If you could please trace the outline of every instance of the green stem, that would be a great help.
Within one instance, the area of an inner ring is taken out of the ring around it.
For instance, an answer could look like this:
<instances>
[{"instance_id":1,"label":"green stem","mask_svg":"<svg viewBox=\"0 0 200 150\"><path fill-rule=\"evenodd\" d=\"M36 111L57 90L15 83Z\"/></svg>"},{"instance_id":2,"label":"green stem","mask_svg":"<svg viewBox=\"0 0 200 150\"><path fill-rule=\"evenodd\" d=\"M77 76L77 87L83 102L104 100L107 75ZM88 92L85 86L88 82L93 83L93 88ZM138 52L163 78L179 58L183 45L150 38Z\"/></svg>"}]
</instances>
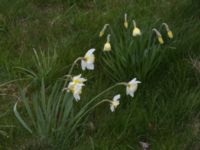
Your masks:
<instances>
[{"instance_id":1,"label":"green stem","mask_svg":"<svg viewBox=\"0 0 200 150\"><path fill-rule=\"evenodd\" d=\"M83 59L83 57L78 57L73 63L71 68L70 69L68 73L68 75L71 75L73 70L75 66L78 61Z\"/></svg>"},{"instance_id":2,"label":"green stem","mask_svg":"<svg viewBox=\"0 0 200 150\"><path fill-rule=\"evenodd\" d=\"M74 68L78 61L83 59L83 57L78 57L73 63L67 75L67 79L65 81L63 88L66 87L67 84L69 80L70 77L71 79L71 75Z\"/></svg>"},{"instance_id":3,"label":"green stem","mask_svg":"<svg viewBox=\"0 0 200 150\"><path fill-rule=\"evenodd\" d=\"M71 75L74 68L78 61L83 59L83 57L78 57L73 63L67 75L66 74L67 79L66 79L62 88L63 92L65 92L65 90L63 90L66 86L69 80L70 78L71 80L72 75ZM56 107L56 113L57 115L59 108L60 110L60 104L62 100L62 96L64 96L64 94L60 94L60 96L58 100L58 103Z\"/></svg>"},{"instance_id":4,"label":"green stem","mask_svg":"<svg viewBox=\"0 0 200 150\"><path fill-rule=\"evenodd\" d=\"M87 107L98 98L107 92L116 87L121 85L125 85L126 87L127 83L125 82L122 82L118 83L108 88L93 98L81 109L86 110ZM74 119L75 120L81 116L81 112L79 112Z\"/></svg>"},{"instance_id":5,"label":"green stem","mask_svg":"<svg viewBox=\"0 0 200 150\"><path fill-rule=\"evenodd\" d=\"M70 129L70 133L69 136L72 132L73 134L73 132L77 126L77 125L81 119L91 111L97 107L99 105L105 102L107 102L111 103L112 101L108 99L105 99L101 101L96 104L86 111L80 116L79 116L77 120L75 120L75 123L74 123L72 128Z\"/></svg>"},{"instance_id":6,"label":"green stem","mask_svg":"<svg viewBox=\"0 0 200 150\"><path fill-rule=\"evenodd\" d=\"M90 104L95 100L107 92L116 87L121 85L125 85L126 87L127 83L125 82L122 82L118 83L108 88L93 98L83 107L86 107Z\"/></svg>"}]
</instances>

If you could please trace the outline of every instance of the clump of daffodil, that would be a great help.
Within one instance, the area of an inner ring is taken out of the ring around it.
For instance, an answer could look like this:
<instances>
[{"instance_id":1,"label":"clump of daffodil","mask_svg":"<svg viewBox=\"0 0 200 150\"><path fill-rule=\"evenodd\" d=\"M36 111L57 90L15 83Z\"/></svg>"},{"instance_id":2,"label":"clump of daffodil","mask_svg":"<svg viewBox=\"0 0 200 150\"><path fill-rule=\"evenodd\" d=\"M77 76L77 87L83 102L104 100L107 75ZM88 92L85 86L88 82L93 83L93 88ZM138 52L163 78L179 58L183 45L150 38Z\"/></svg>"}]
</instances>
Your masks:
<instances>
[{"instance_id":1,"label":"clump of daffodil","mask_svg":"<svg viewBox=\"0 0 200 150\"><path fill-rule=\"evenodd\" d=\"M104 45L103 51L111 51L110 37L110 34L107 35L107 40L105 44Z\"/></svg>"},{"instance_id":2,"label":"clump of daffodil","mask_svg":"<svg viewBox=\"0 0 200 150\"><path fill-rule=\"evenodd\" d=\"M128 27L128 24L127 15L125 12L124 19L124 26L127 30Z\"/></svg>"},{"instance_id":3,"label":"clump of daffodil","mask_svg":"<svg viewBox=\"0 0 200 150\"><path fill-rule=\"evenodd\" d=\"M162 23L162 25L166 28L168 37L171 39L173 39L173 33L170 29L168 25L166 23Z\"/></svg>"},{"instance_id":4,"label":"clump of daffodil","mask_svg":"<svg viewBox=\"0 0 200 150\"><path fill-rule=\"evenodd\" d=\"M142 82L139 81L135 78L133 79L127 83L126 88L126 94L132 96L130 97L134 97L134 94L138 87L138 84Z\"/></svg>"},{"instance_id":5,"label":"clump of daffodil","mask_svg":"<svg viewBox=\"0 0 200 150\"><path fill-rule=\"evenodd\" d=\"M87 81L86 79L81 77L81 74L79 75L72 77L72 79L69 83L67 88L65 88L63 89L68 91L66 92L71 92L73 95L76 101L79 101L80 100L80 96L82 92L82 87L85 86L84 82Z\"/></svg>"},{"instance_id":6,"label":"clump of daffodil","mask_svg":"<svg viewBox=\"0 0 200 150\"><path fill-rule=\"evenodd\" d=\"M139 36L141 35L141 31L140 30L136 25L136 23L134 19L133 22L133 27L134 25L132 34L134 37Z\"/></svg>"},{"instance_id":7,"label":"clump of daffodil","mask_svg":"<svg viewBox=\"0 0 200 150\"><path fill-rule=\"evenodd\" d=\"M154 31L156 33L158 40L160 44L164 44L164 41L161 34L157 29L153 28L152 31Z\"/></svg>"},{"instance_id":8,"label":"clump of daffodil","mask_svg":"<svg viewBox=\"0 0 200 150\"><path fill-rule=\"evenodd\" d=\"M114 112L117 107L120 103L119 100L121 96L119 93L118 95L116 95L114 96L112 101L110 103L110 108L111 112Z\"/></svg>"},{"instance_id":9,"label":"clump of daffodil","mask_svg":"<svg viewBox=\"0 0 200 150\"><path fill-rule=\"evenodd\" d=\"M104 35L105 31L109 25L110 24L105 24L99 34L99 37L102 37Z\"/></svg>"},{"instance_id":10,"label":"clump of daffodil","mask_svg":"<svg viewBox=\"0 0 200 150\"><path fill-rule=\"evenodd\" d=\"M93 54L95 50L93 47L92 49L88 50L86 54L84 56L81 61L81 64L82 70L86 70L86 69L90 70L94 70L94 66L95 58L94 54Z\"/></svg>"}]
</instances>

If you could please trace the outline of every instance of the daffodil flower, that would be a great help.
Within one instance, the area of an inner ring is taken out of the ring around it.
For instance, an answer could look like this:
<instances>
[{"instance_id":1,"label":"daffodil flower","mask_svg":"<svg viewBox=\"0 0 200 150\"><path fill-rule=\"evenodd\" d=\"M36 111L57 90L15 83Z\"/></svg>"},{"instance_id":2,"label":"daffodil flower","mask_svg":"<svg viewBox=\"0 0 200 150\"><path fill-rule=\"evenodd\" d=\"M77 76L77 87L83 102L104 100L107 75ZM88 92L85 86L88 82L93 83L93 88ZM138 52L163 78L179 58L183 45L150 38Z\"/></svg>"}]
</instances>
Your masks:
<instances>
[{"instance_id":1,"label":"daffodil flower","mask_svg":"<svg viewBox=\"0 0 200 150\"><path fill-rule=\"evenodd\" d=\"M120 103L119 100L121 96L119 93L118 95L116 95L114 96L112 102L111 100L110 108L111 112L114 112L117 107Z\"/></svg>"},{"instance_id":2,"label":"daffodil flower","mask_svg":"<svg viewBox=\"0 0 200 150\"><path fill-rule=\"evenodd\" d=\"M88 50L84 57L82 58L81 62L81 66L83 71L87 69L90 70L94 70L94 66L95 58L94 54L93 54L95 50L93 47L92 49Z\"/></svg>"},{"instance_id":3,"label":"daffodil flower","mask_svg":"<svg viewBox=\"0 0 200 150\"><path fill-rule=\"evenodd\" d=\"M152 31L154 31L156 33L158 40L158 41L160 44L164 44L164 42L161 34L157 29L153 28Z\"/></svg>"},{"instance_id":4,"label":"daffodil flower","mask_svg":"<svg viewBox=\"0 0 200 150\"><path fill-rule=\"evenodd\" d=\"M103 51L111 51L110 37L110 34L107 35L107 40L105 44L104 45Z\"/></svg>"},{"instance_id":5,"label":"daffodil flower","mask_svg":"<svg viewBox=\"0 0 200 150\"><path fill-rule=\"evenodd\" d=\"M133 26L134 26L132 34L134 37L139 36L141 35L141 31L140 30L136 25L136 23L134 19L133 21Z\"/></svg>"},{"instance_id":6,"label":"daffodil flower","mask_svg":"<svg viewBox=\"0 0 200 150\"><path fill-rule=\"evenodd\" d=\"M104 47L103 51L111 51L111 44L108 42L107 41L104 45Z\"/></svg>"},{"instance_id":7,"label":"daffodil flower","mask_svg":"<svg viewBox=\"0 0 200 150\"><path fill-rule=\"evenodd\" d=\"M133 79L129 82L127 83L126 90L126 94L132 96L130 97L134 97L134 94L138 87L138 83L142 83L141 82L136 80L136 78Z\"/></svg>"},{"instance_id":8,"label":"daffodil flower","mask_svg":"<svg viewBox=\"0 0 200 150\"><path fill-rule=\"evenodd\" d=\"M72 78L71 83L70 81L67 88L65 88L63 89L68 91L66 92L72 92L73 95L76 101L79 101L80 99L80 95L82 92L82 87L85 86L84 82L87 81L86 79L81 77L81 74L73 77Z\"/></svg>"},{"instance_id":9,"label":"daffodil flower","mask_svg":"<svg viewBox=\"0 0 200 150\"><path fill-rule=\"evenodd\" d=\"M109 25L110 24L105 24L99 34L99 37L102 37L104 35L105 31Z\"/></svg>"},{"instance_id":10,"label":"daffodil flower","mask_svg":"<svg viewBox=\"0 0 200 150\"><path fill-rule=\"evenodd\" d=\"M173 39L173 33L169 28L169 27L166 23L162 23L162 25L166 28L168 37L171 39Z\"/></svg>"},{"instance_id":11,"label":"daffodil flower","mask_svg":"<svg viewBox=\"0 0 200 150\"><path fill-rule=\"evenodd\" d=\"M124 26L127 30L128 26L127 15L125 12L124 19Z\"/></svg>"}]
</instances>

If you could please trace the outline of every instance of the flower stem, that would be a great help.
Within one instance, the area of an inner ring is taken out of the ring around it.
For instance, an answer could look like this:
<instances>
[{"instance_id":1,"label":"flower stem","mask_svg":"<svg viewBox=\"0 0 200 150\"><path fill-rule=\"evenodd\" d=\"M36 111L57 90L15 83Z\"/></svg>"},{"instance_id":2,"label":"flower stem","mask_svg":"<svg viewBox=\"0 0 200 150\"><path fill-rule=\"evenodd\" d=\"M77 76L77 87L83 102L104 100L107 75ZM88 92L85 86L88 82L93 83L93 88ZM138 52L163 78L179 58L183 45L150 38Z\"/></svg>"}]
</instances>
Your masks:
<instances>
[{"instance_id":1,"label":"flower stem","mask_svg":"<svg viewBox=\"0 0 200 150\"><path fill-rule=\"evenodd\" d=\"M159 31L155 28L153 28L152 31L154 31L158 37L161 37L161 35Z\"/></svg>"},{"instance_id":2,"label":"flower stem","mask_svg":"<svg viewBox=\"0 0 200 150\"><path fill-rule=\"evenodd\" d=\"M133 25L135 29L136 28L136 24L135 20L131 20L133 21Z\"/></svg>"},{"instance_id":3,"label":"flower stem","mask_svg":"<svg viewBox=\"0 0 200 150\"><path fill-rule=\"evenodd\" d=\"M169 27L166 23L162 23L162 25L167 29L165 30L170 31Z\"/></svg>"},{"instance_id":4,"label":"flower stem","mask_svg":"<svg viewBox=\"0 0 200 150\"><path fill-rule=\"evenodd\" d=\"M71 75L74 68L78 61L83 59L83 57L78 57L73 63L67 75L66 74L67 79L65 81L63 88L64 88L69 80L72 76L73 75Z\"/></svg>"},{"instance_id":5,"label":"flower stem","mask_svg":"<svg viewBox=\"0 0 200 150\"><path fill-rule=\"evenodd\" d=\"M68 73L68 75L71 75L73 70L75 66L78 61L83 59L83 57L78 57L73 63L71 68L70 69Z\"/></svg>"},{"instance_id":6,"label":"flower stem","mask_svg":"<svg viewBox=\"0 0 200 150\"><path fill-rule=\"evenodd\" d=\"M107 41L109 44L110 40L110 36L112 35L108 34L107 37Z\"/></svg>"},{"instance_id":7,"label":"flower stem","mask_svg":"<svg viewBox=\"0 0 200 150\"><path fill-rule=\"evenodd\" d=\"M127 86L127 83L125 82L121 82L119 83L118 83L108 88L100 93L89 101L82 109L82 110L86 110L87 107L98 98L107 92L114 88L118 86L123 85ZM75 121L80 115L81 117L81 113L83 112L79 112L74 119Z\"/></svg>"},{"instance_id":8,"label":"flower stem","mask_svg":"<svg viewBox=\"0 0 200 150\"><path fill-rule=\"evenodd\" d=\"M108 99L105 99L101 101L96 104L90 108L86 111L75 117L74 120L73 126L70 130L71 133L69 134L74 133L72 132L76 129L77 125L82 118L91 111L101 104L105 102L107 102L111 103L112 101ZM77 121L76 119L77 117Z\"/></svg>"}]
</instances>

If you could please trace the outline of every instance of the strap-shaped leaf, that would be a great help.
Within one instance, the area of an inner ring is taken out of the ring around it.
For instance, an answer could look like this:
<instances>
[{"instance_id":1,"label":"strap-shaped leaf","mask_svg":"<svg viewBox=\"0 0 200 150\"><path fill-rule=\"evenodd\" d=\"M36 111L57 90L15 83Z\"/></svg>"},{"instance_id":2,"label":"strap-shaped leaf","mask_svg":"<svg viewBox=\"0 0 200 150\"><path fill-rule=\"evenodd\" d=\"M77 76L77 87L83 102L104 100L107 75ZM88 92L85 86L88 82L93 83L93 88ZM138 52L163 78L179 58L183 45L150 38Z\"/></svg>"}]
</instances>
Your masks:
<instances>
[{"instance_id":1,"label":"strap-shaped leaf","mask_svg":"<svg viewBox=\"0 0 200 150\"><path fill-rule=\"evenodd\" d=\"M26 129L31 133L33 133L33 132L28 126L25 122L21 117L17 110L17 106L18 102L16 102L13 109L14 111L14 113L17 118L24 127Z\"/></svg>"},{"instance_id":2,"label":"strap-shaped leaf","mask_svg":"<svg viewBox=\"0 0 200 150\"><path fill-rule=\"evenodd\" d=\"M22 100L26 109L26 110L28 114L31 119L31 120L35 126L35 119L32 112L29 101L29 99L25 96L25 92L22 90L20 90L21 96L22 96Z\"/></svg>"},{"instance_id":3,"label":"strap-shaped leaf","mask_svg":"<svg viewBox=\"0 0 200 150\"><path fill-rule=\"evenodd\" d=\"M68 118L70 113L71 113L73 106L73 95L70 93L66 93L65 98L64 96L63 103L64 101L62 108L63 106L63 112L62 116L61 120L62 118L61 123L61 128L64 127L65 123L67 122L67 118Z\"/></svg>"}]
</instances>

